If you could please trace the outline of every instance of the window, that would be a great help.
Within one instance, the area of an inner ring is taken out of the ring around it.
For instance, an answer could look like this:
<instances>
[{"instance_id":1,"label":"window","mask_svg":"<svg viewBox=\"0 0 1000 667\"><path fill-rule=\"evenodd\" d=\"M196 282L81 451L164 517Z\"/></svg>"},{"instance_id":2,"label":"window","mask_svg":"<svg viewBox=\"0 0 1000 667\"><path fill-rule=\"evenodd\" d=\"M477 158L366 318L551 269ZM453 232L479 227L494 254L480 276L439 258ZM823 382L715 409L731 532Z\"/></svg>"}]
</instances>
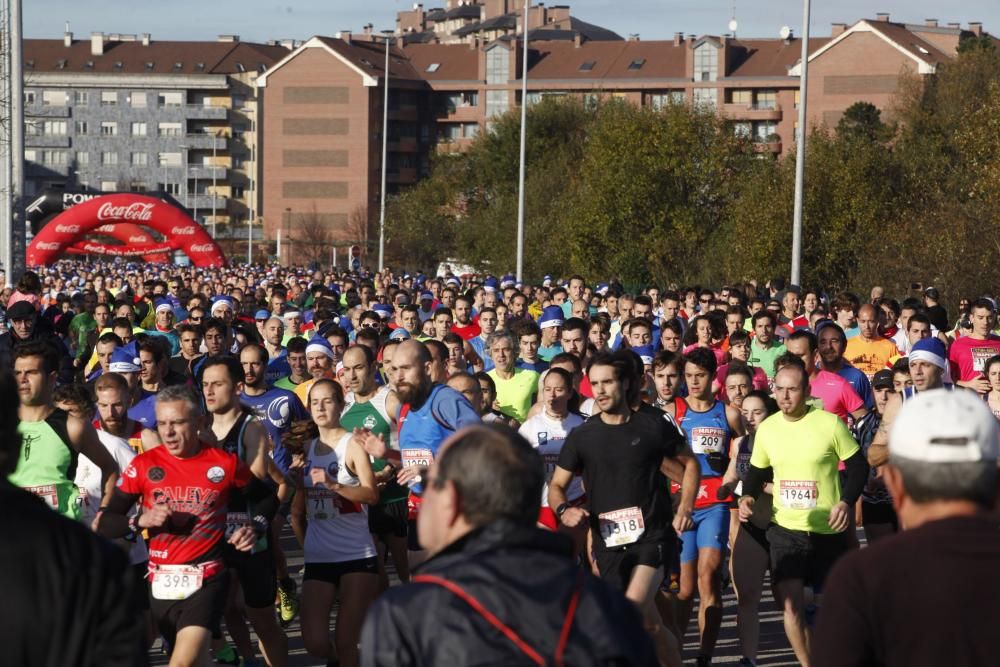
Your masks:
<instances>
[{"instance_id":1,"label":"window","mask_svg":"<svg viewBox=\"0 0 1000 667\"><path fill-rule=\"evenodd\" d=\"M141 181L134 181L129 183L129 191L139 193L147 191L148 187L146 183Z\"/></svg>"},{"instance_id":2,"label":"window","mask_svg":"<svg viewBox=\"0 0 1000 667\"><path fill-rule=\"evenodd\" d=\"M234 169L243 169L246 161L245 157L241 156L232 156L232 165Z\"/></svg>"},{"instance_id":3,"label":"window","mask_svg":"<svg viewBox=\"0 0 1000 667\"><path fill-rule=\"evenodd\" d=\"M159 166L163 166L178 167L182 165L182 157L180 152L162 152L158 154L158 162Z\"/></svg>"},{"instance_id":4,"label":"window","mask_svg":"<svg viewBox=\"0 0 1000 667\"><path fill-rule=\"evenodd\" d=\"M593 70L596 65L596 61L585 61L579 66L579 71L585 72L589 72Z\"/></svg>"},{"instance_id":5,"label":"window","mask_svg":"<svg viewBox=\"0 0 1000 667\"><path fill-rule=\"evenodd\" d=\"M32 149L27 149L24 153L25 157L25 161L30 162L37 162L37 154L36 150Z\"/></svg>"},{"instance_id":6,"label":"window","mask_svg":"<svg viewBox=\"0 0 1000 667\"><path fill-rule=\"evenodd\" d=\"M50 136L63 136L67 134L67 121L63 120L45 120L43 126L43 134Z\"/></svg>"},{"instance_id":7,"label":"window","mask_svg":"<svg viewBox=\"0 0 1000 667\"><path fill-rule=\"evenodd\" d=\"M509 68L510 62L509 52L504 48L500 46L496 46L487 52L486 61L486 68L487 84L504 84L508 82L510 78Z\"/></svg>"},{"instance_id":8,"label":"window","mask_svg":"<svg viewBox=\"0 0 1000 667\"><path fill-rule=\"evenodd\" d=\"M148 166L148 154L144 152L132 152L131 155L130 164L133 166Z\"/></svg>"},{"instance_id":9,"label":"window","mask_svg":"<svg viewBox=\"0 0 1000 667\"><path fill-rule=\"evenodd\" d=\"M741 138L750 138L753 130L751 122L734 122L733 127L734 135Z\"/></svg>"},{"instance_id":10,"label":"window","mask_svg":"<svg viewBox=\"0 0 1000 667\"><path fill-rule=\"evenodd\" d=\"M79 106L85 106L89 104L89 91L74 91L74 105Z\"/></svg>"},{"instance_id":11,"label":"window","mask_svg":"<svg viewBox=\"0 0 1000 667\"><path fill-rule=\"evenodd\" d=\"M147 108L147 92L132 92L129 96L129 103L132 108Z\"/></svg>"},{"instance_id":12,"label":"window","mask_svg":"<svg viewBox=\"0 0 1000 667\"><path fill-rule=\"evenodd\" d=\"M43 132L43 121L36 119L25 119L25 134L28 136L40 136Z\"/></svg>"},{"instance_id":13,"label":"window","mask_svg":"<svg viewBox=\"0 0 1000 667\"><path fill-rule=\"evenodd\" d=\"M102 192L115 192L117 189L117 181L101 181L101 186L100 188Z\"/></svg>"},{"instance_id":14,"label":"window","mask_svg":"<svg viewBox=\"0 0 1000 667\"><path fill-rule=\"evenodd\" d=\"M585 93L583 96L583 101L585 109L589 111L594 111L599 106L600 102L600 95L596 93Z\"/></svg>"},{"instance_id":15,"label":"window","mask_svg":"<svg viewBox=\"0 0 1000 667\"><path fill-rule=\"evenodd\" d=\"M529 92L527 95L527 105L532 106L542 101L544 95L540 92Z\"/></svg>"},{"instance_id":16,"label":"window","mask_svg":"<svg viewBox=\"0 0 1000 667\"><path fill-rule=\"evenodd\" d=\"M695 88L693 91L693 102L696 107L707 110L714 110L717 105L717 89L713 88Z\"/></svg>"},{"instance_id":17,"label":"window","mask_svg":"<svg viewBox=\"0 0 1000 667\"><path fill-rule=\"evenodd\" d=\"M143 122L132 122L131 124L130 131L132 136L147 136L147 123Z\"/></svg>"},{"instance_id":18,"label":"window","mask_svg":"<svg viewBox=\"0 0 1000 667\"><path fill-rule=\"evenodd\" d=\"M76 154L76 162L78 166L88 166L90 162L89 161L89 153L84 151L78 151Z\"/></svg>"},{"instance_id":19,"label":"window","mask_svg":"<svg viewBox=\"0 0 1000 667\"><path fill-rule=\"evenodd\" d=\"M759 142L769 142L775 139L777 131L777 122L773 121L763 121L759 122L755 122L753 128L754 141Z\"/></svg>"},{"instance_id":20,"label":"window","mask_svg":"<svg viewBox=\"0 0 1000 667\"><path fill-rule=\"evenodd\" d=\"M245 195L245 190L244 186L240 185L236 185L232 187L232 198L238 199L242 199Z\"/></svg>"},{"instance_id":21,"label":"window","mask_svg":"<svg viewBox=\"0 0 1000 667\"><path fill-rule=\"evenodd\" d=\"M106 151L101 153L101 164L107 166L113 166L118 164L118 153L111 151Z\"/></svg>"},{"instance_id":22,"label":"window","mask_svg":"<svg viewBox=\"0 0 1000 667\"><path fill-rule=\"evenodd\" d=\"M744 89L737 89L729 91L730 103L736 105L741 105L749 107L752 103L752 91Z\"/></svg>"},{"instance_id":23,"label":"window","mask_svg":"<svg viewBox=\"0 0 1000 667\"><path fill-rule=\"evenodd\" d=\"M88 134L89 126L87 121L75 121L75 134L79 135L83 135Z\"/></svg>"},{"instance_id":24,"label":"window","mask_svg":"<svg viewBox=\"0 0 1000 667\"><path fill-rule=\"evenodd\" d=\"M42 106L55 106L62 107L67 105L68 94L64 91L50 91L43 91L42 100Z\"/></svg>"},{"instance_id":25,"label":"window","mask_svg":"<svg viewBox=\"0 0 1000 667\"><path fill-rule=\"evenodd\" d=\"M24 103L27 105L34 105L37 99L37 95L36 91L32 90L25 90L24 93Z\"/></svg>"},{"instance_id":26,"label":"window","mask_svg":"<svg viewBox=\"0 0 1000 667\"><path fill-rule=\"evenodd\" d=\"M183 103L183 92L177 91L170 92L158 93L158 107L180 107Z\"/></svg>"},{"instance_id":27,"label":"window","mask_svg":"<svg viewBox=\"0 0 1000 667\"><path fill-rule=\"evenodd\" d=\"M462 125L456 123L454 124L442 124L439 136L444 141L454 141L462 138Z\"/></svg>"},{"instance_id":28,"label":"window","mask_svg":"<svg viewBox=\"0 0 1000 667\"><path fill-rule=\"evenodd\" d=\"M117 136L118 133L117 122L111 121L105 121L101 123L101 136Z\"/></svg>"},{"instance_id":29,"label":"window","mask_svg":"<svg viewBox=\"0 0 1000 667\"><path fill-rule=\"evenodd\" d=\"M800 94L801 90L797 88L794 92L794 106L796 109L799 107L800 101Z\"/></svg>"},{"instance_id":30,"label":"window","mask_svg":"<svg viewBox=\"0 0 1000 667\"><path fill-rule=\"evenodd\" d=\"M101 106L116 106L118 102L118 95L117 91L101 91Z\"/></svg>"},{"instance_id":31,"label":"window","mask_svg":"<svg viewBox=\"0 0 1000 667\"><path fill-rule=\"evenodd\" d=\"M501 115L507 111L509 107L509 96L507 91L488 90L486 100L486 113L487 117L493 117Z\"/></svg>"},{"instance_id":32,"label":"window","mask_svg":"<svg viewBox=\"0 0 1000 667\"><path fill-rule=\"evenodd\" d=\"M715 46L709 43L704 43L695 48L694 59L694 81L716 81L717 77L717 69L718 51Z\"/></svg>"},{"instance_id":33,"label":"window","mask_svg":"<svg viewBox=\"0 0 1000 667\"><path fill-rule=\"evenodd\" d=\"M183 132L182 123L178 122L160 122L158 125L158 132L159 136L175 136L177 137L182 136Z\"/></svg>"},{"instance_id":34,"label":"window","mask_svg":"<svg viewBox=\"0 0 1000 667\"><path fill-rule=\"evenodd\" d=\"M758 90L756 94L756 100L755 109L777 109L777 94L775 90Z\"/></svg>"},{"instance_id":35,"label":"window","mask_svg":"<svg viewBox=\"0 0 1000 667\"><path fill-rule=\"evenodd\" d=\"M63 166L67 164L67 155L66 151L58 150L45 150L40 151L41 163L46 165Z\"/></svg>"},{"instance_id":36,"label":"window","mask_svg":"<svg viewBox=\"0 0 1000 667\"><path fill-rule=\"evenodd\" d=\"M425 71L429 73L434 73L438 71L440 67L440 63L432 63L427 66L427 67Z\"/></svg>"},{"instance_id":37,"label":"window","mask_svg":"<svg viewBox=\"0 0 1000 667\"><path fill-rule=\"evenodd\" d=\"M158 190L169 194L176 195L180 194L180 183L158 183L157 186Z\"/></svg>"},{"instance_id":38,"label":"window","mask_svg":"<svg viewBox=\"0 0 1000 667\"><path fill-rule=\"evenodd\" d=\"M641 70L645 62L645 59L636 59L631 61L628 67L628 71L636 71Z\"/></svg>"},{"instance_id":39,"label":"window","mask_svg":"<svg viewBox=\"0 0 1000 667\"><path fill-rule=\"evenodd\" d=\"M465 138L469 139L473 139L478 137L480 128L478 123L467 123L463 125L463 134Z\"/></svg>"},{"instance_id":40,"label":"window","mask_svg":"<svg viewBox=\"0 0 1000 667\"><path fill-rule=\"evenodd\" d=\"M655 93L650 95L648 99L649 106L655 110L659 111L672 104L683 104L685 100L683 91L667 91L663 93Z\"/></svg>"}]
</instances>

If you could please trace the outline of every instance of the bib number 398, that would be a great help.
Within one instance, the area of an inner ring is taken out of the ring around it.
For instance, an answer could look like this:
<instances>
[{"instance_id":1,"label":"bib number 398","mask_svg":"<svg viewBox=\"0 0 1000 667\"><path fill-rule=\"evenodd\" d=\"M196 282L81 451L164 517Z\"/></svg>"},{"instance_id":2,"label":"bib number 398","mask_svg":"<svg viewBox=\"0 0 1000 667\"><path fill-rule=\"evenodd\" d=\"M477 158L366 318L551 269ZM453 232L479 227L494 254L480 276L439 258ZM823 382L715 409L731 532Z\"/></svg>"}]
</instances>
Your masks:
<instances>
[{"instance_id":1,"label":"bib number 398","mask_svg":"<svg viewBox=\"0 0 1000 667\"><path fill-rule=\"evenodd\" d=\"M785 508L799 510L810 510L817 508L818 496L818 486L816 481L804 480L781 480L779 486L779 500Z\"/></svg>"},{"instance_id":2,"label":"bib number 398","mask_svg":"<svg viewBox=\"0 0 1000 667\"><path fill-rule=\"evenodd\" d=\"M191 596L202 587L203 579L203 572L199 567L183 566L161 565L153 572L151 586L153 597L160 600L184 600Z\"/></svg>"},{"instance_id":3,"label":"bib number 398","mask_svg":"<svg viewBox=\"0 0 1000 667\"><path fill-rule=\"evenodd\" d=\"M606 547L610 548L622 546L636 542L643 534L645 529L643 517L641 511L638 507L632 507L599 514L598 518L601 535Z\"/></svg>"}]
</instances>

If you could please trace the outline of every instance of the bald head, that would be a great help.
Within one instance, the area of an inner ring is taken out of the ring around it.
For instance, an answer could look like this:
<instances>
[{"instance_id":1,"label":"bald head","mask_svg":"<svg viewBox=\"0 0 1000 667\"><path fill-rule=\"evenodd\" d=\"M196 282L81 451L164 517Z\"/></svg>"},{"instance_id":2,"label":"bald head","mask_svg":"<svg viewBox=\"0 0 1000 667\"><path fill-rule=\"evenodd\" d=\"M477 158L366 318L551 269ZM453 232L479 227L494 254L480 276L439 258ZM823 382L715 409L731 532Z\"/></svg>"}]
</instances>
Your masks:
<instances>
[{"instance_id":1,"label":"bald head","mask_svg":"<svg viewBox=\"0 0 1000 667\"><path fill-rule=\"evenodd\" d=\"M393 357L393 364L396 374L395 381L397 394L403 403L419 403L428 395L432 384L430 375L431 357L427 348L420 341L408 340L399 345Z\"/></svg>"},{"instance_id":2,"label":"bald head","mask_svg":"<svg viewBox=\"0 0 1000 667\"><path fill-rule=\"evenodd\" d=\"M859 309L857 318L860 336L864 339L869 341L879 337L880 316L882 313L881 309L869 304L864 304Z\"/></svg>"}]
</instances>

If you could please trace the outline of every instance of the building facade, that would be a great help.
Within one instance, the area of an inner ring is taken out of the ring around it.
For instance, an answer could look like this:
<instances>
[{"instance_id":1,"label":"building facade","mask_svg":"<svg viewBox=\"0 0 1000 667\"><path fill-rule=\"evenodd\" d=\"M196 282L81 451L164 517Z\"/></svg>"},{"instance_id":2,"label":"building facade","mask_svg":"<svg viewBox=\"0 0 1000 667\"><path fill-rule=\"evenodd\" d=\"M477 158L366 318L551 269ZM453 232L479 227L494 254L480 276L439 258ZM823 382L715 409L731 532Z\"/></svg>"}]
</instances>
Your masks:
<instances>
[{"instance_id":1,"label":"building facade","mask_svg":"<svg viewBox=\"0 0 1000 667\"><path fill-rule=\"evenodd\" d=\"M257 102L255 78L289 52L281 46L241 43L236 36L221 36L217 42L154 41L148 33L140 36L94 33L89 40L76 40L68 31L62 40L27 39L24 44L26 194L30 196L48 188L97 191L165 192L190 210L193 216L218 237L248 237L249 223L259 217Z\"/></svg>"}]
</instances>

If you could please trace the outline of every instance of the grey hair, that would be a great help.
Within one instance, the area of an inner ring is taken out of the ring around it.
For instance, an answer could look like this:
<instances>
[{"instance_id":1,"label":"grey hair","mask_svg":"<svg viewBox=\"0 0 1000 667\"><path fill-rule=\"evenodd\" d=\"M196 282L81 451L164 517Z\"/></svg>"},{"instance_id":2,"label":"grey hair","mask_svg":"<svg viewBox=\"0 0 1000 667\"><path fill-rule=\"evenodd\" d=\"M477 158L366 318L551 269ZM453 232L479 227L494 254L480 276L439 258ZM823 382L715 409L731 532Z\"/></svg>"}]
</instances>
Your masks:
<instances>
[{"instance_id":1,"label":"grey hair","mask_svg":"<svg viewBox=\"0 0 1000 667\"><path fill-rule=\"evenodd\" d=\"M183 402L187 404L191 412L195 416L202 416L204 413L203 407L192 389L186 385L173 385L162 388L156 395L156 405L171 402Z\"/></svg>"},{"instance_id":2,"label":"grey hair","mask_svg":"<svg viewBox=\"0 0 1000 667\"><path fill-rule=\"evenodd\" d=\"M513 334L508 331L505 328L504 330L496 331L488 336L487 340L486 349L491 350L495 342L502 339L506 339L511 345L512 350L516 351L518 346L515 341Z\"/></svg>"},{"instance_id":3,"label":"grey hair","mask_svg":"<svg viewBox=\"0 0 1000 667\"><path fill-rule=\"evenodd\" d=\"M898 457L891 457L890 462L900 473L906 493L917 503L924 503L942 500L968 500L986 508L993 506L997 490L998 467L996 461L939 463L931 463Z\"/></svg>"}]
</instances>

